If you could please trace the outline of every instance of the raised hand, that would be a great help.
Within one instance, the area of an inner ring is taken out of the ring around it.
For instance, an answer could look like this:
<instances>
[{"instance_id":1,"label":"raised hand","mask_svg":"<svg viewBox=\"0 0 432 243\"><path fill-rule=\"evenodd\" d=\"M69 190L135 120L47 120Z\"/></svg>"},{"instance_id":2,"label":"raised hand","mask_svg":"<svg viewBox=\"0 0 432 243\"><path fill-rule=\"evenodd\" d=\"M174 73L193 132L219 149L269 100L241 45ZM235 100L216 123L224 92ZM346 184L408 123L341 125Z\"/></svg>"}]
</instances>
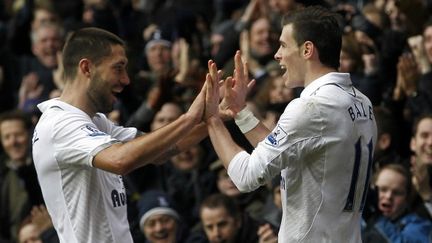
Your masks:
<instances>
[{"instance_id":1,"label":"raised hand","mask_svg":"<svg viewBox=\"0 0 432 243\"><path fill-rule=\"evenodd\" d=\"M427 169L428 165L419 161L417 157L413 156L412 155L411 160L411 161L412 184L423 200L427 201L431 200L432 196L432 189L429 183L430 182L429 178L430 176Z\"/></svg>"},{"instance_id":2,"label":"raised hand","mask_svg":"<svg viewBox=\"0 0 432 243\"><path fill-rule=\"evenodd\" d=\"M40 205L38 206L34 206L31 211L31 220L33 224L34 224L41 233L52 227L53 227L52 221L50 216L45 206L44 205Z\"/></svg>"},{"instance_id":3,"label":"raised hand","mask_svg":"<svg viewBox=\"0 0 432 243\"><path fill-rule=\"evenodd\" d=\"M178 70L178 72L175 77L175 81L178 83L183 84L188 81L187 80L187 76L190 71L190 66L189 49L189 45L184 38L181 38L176 46L176 48L173 47L173 59L174 63Z\"/></svg>"},{"instance_id":4,"label":"raised hand","mask_svg":"<svg viewBox=\"0 0 432 243\"><path fill-rule=\"evenodd\" d=\"M56 69L53 70L53 78L54 84L55 84L57 89L62 90L63 90L65 84L63 79L64 69L62 59L62 52L60 51L58 51L56 55L57 61L58 64Z\"/></svg>"},{"instance_id":5,"label":"raised hand","mask_svg":"<svg viewBox=\"0 0 432 243\"><path fill-rule=\"evenodd\" d=\"M417 82L419 78L420 74L418 67L413 54L409 53L403 53L399 58L397 66L397 76L396 85L393 91L393 100L399 100L414 93L417 89Z\"/></svg>"},{"instance_id":6,"label":"raised hand","mask_svg":"<svg viewBox=\"0 0 432 243\"><path fill-rule=\"evenodd\" d=\"M43 91L44 87L43 85L39 83L39 77L36 73L32 72L26 75L25 75L22 81L19 91L19 105L18 105L20 109L24 109L24 108L26 101L40 98L41 95Z\"/></svg>"},{"instance_id":7,"label":"raised hand","mask_svg":"<svg viewBox=\"0 0 432 243\"><path fill-rule=\"evenodd\" d=\"M410 37L407 40L410 47L422 74L424 74L430 71L432 67L428 59L424 44L423 36L421 35L418 35Z\"/></svg>"},{"instance_id":8,"label":"raised hand","mask_svg":"<svg viewBox=\"0 0 432 243\"><path fill-rule=\"evenodd\" d=\"M400 56L398 66L397 65L398 71L398 75L400 74L402 77L404 82L403 87L405 94L409 96L411 94L417 90L417 82L420 77L420 73L415 59L413 54L409 53L405 53Z\"/></svg>"},{"instance_id":9,"label":"raised hand","mask_svg":"<svg viewBox=\"0 0 432 243\"><path fill-rule=\"evenodd\" d=\"M202 121L204 117L204 109L206 104L205 103L206 100L205 99L206 88L207 82L206 82L201 89L201 90L195 99L190 106L186 114L192 117L195 121L195 123L198 123Z\"/></svg>"},{"instance_id":10,"label":"raised hand","mask_svg":"<svg viewBox=\"0 0 432 243\"><path fill-rule=\"evenodd\" d=\"M274 233L269 224L265 224L265 225L260 226L257 233L259 237L259 243L277 243L277 241L278 239L276 234Z\"/></svg>"},{"instance_id":11,"label":"raised hand","mask_svg":"<svg viewBox=\"0 0 432 243\"><path fill-rule=\"evenodd\" d=\"M221 113L228 116L233 117L246 106L246 99L249 92L255 84L255 79L249 80L247 64L242 61L241 55L240 51L237 51L234 58L235 66L234 72L233 79L227 78L224 83L224 96L219 107Z\"/></svg>"},{"instance_id":12,"label":"raised hand","mask_svg":"<svg viewBox=\"0 0 432 243\"><path fill-rule=\"evenodd\" d=\"M208 62L208 68L209 72L206 76L206 83L205 81L206 89L206 103L204 119L207 120L211 117L214 116L219 116L218 106L219 104L220 97L219 90L220 72L218 72L216 64L211 60L209 61Z\"/></svg>"}]
</instances>

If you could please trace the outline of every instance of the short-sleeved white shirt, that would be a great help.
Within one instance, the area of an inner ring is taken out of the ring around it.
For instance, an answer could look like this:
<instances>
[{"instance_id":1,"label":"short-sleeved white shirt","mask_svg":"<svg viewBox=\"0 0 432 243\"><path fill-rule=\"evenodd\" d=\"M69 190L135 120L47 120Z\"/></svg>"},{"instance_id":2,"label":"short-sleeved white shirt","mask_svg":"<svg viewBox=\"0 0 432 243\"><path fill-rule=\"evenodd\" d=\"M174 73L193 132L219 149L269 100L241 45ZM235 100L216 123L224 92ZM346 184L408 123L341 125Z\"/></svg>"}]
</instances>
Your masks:
<instances>
[{"instance_id":1,"label":"short-sleeved white shirt","mask_svg":"<svg viewBox=\"0 0 432 243\"><path fill-rule=\"evenodd\" d=\"M294 100L287 106L276 127L256 148L250 155L245 152L238 153L232 160L227 172L241 191L252 191L279 173L281 174L281 192L283 212L281 225L278 237L280 242L332 242L336 243L361 242L360 228L361 216L371 169L373 149L376 142L376 126L371 103L368 98L353 87L348 73L329 73L315 80L304 89L299 98Z\"/></svg>"},{"instance_id":2,"label":"short-sleeved white shirt","mask_svg":"<svg viewBox=\"0 0 432 243\"><path fill-rule=\"evenodd\" d=\"M125 128L115 125L102 114L96 114L92 119L81 110L57 99L52 99L37 105L43 113L35 129L33 137L33 157L39 180L46 205L61 242L68 243L101 242L133 242L127 219L126 194L121 176L93 167L92 162L94 157L98 152L114 143L131 140L136 136L137 132L136 128Z\"/></svg>"}]
</instances>

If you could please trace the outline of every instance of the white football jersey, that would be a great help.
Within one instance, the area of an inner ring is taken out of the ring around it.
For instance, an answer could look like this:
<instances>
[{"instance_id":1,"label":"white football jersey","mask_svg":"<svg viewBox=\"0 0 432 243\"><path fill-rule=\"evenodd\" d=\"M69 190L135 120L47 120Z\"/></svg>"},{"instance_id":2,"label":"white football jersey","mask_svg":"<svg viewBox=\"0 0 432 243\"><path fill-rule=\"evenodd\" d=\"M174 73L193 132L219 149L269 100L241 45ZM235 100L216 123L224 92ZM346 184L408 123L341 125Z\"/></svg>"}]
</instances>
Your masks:
<instances>
[{"instance_id":1,"label":"white football jersey","mask_svg":"<svg viewBox=\"0 0 432 243\"><path fill-rule=\"evenodd\" d=\"M103 115L98 113L92 118L82 111L75 107L56 99L52 99L37 105L43 113L35 129L33 137L33 155L34 161L45 202L61 243L107 242L133 242L127 219L126 194L121 176L93 167L92 162L95 155L100 151L114 143L131 140L136 136L137 132L136 128L125 128L116 126Z\"/></svg>"},{"instance_id":2,"label":"white football jersey","mask_svg":"<svg viewBox=\"0 0 432 243\"><path fill-rule=\"evenodd\" d=\"M373 151L377 136L377 130L372 105L367 97L354 88L347 73L337 73L333 72L316 79L305 88L298 99L291 101L281 116L275 129L262 141L250 155L245 152L238 153L230 163L228 170L229 175L240 190L245 191L254 190L279 173L281 174L281 191L283 215L278 237L280 242L327 242L338 243L361 242L361 232L360 228L361 216L370 177Z\"/></svg>"}]
</instances>

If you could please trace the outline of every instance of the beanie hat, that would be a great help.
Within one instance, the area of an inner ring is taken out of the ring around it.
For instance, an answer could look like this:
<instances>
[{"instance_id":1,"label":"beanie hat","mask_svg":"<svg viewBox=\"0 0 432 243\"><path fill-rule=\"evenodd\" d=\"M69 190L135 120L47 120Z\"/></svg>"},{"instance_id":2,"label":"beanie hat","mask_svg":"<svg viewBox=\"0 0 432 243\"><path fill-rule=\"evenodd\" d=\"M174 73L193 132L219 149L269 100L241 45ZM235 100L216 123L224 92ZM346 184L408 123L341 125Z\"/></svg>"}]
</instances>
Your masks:
<instances>
[{"instance_id":1,"label":"beanie hat","mask_svg":"<svg viewBox=\"0 0 432 243\"><path fill-rule=\"evenodd\" d=\"M150 39L146 44L145 49L146 52L155 45L158 44L162 45L169 48L171 47L171 42L167 36L165 36L163 32L159 29L157 29L152 35Z\"/></svg>"},{"instance_id":2,"label":"beanie hat","mask_svg":"<svg viewBox=\"0 0 432 243\"><path fill-rule=\"evenodd\" d=\"M138 202L137 206L139 211L139 215L140 221L139 220L140 229L142 230L145 223L148 218L154 215L167 215L172 217L177 220L179 220L179 214L175 210L172 202L168 195L165 192L157 190L149 190L142 194L141 198Z\"/></svg>"}]
</instances>

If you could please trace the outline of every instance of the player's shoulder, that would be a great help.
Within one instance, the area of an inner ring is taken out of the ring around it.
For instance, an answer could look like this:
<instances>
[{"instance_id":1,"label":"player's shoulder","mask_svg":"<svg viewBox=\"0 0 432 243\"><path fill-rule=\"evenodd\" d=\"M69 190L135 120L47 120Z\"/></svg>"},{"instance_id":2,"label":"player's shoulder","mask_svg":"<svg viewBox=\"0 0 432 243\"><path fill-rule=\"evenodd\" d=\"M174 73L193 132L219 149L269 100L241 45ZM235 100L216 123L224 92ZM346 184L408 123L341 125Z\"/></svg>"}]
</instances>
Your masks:
<instances>
[{"instance_id":1,"label":"player's shoulder","mask_svg":"<svg viewBox=\"0 0 432 243\"><path fill-rule=\"evenodd\" d=\"M288 126L290 130L291 129L302 129L306 127L310 127L316 124L321 122L322 112L320 109L319 105L316 100L309 97L301 97L291 101L288 105L285 110L282 114L278 123L284 127Z\"/></svg>"}]
</instances>

